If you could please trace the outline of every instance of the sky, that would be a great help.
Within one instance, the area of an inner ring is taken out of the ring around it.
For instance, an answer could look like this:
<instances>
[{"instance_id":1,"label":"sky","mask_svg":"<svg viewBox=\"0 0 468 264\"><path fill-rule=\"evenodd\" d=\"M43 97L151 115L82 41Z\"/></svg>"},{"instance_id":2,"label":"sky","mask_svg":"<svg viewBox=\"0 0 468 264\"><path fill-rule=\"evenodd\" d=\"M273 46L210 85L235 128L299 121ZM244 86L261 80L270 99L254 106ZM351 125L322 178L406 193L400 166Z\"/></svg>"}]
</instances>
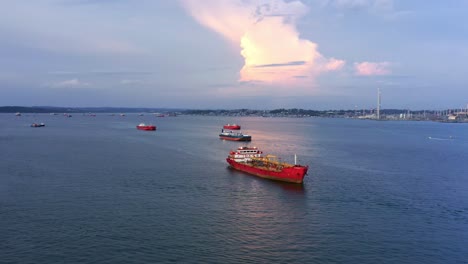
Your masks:
<instances>
[{"instance_id":1,"label":"sky","mask_svg":"<svg viewBox=\"0 0 468 264\"><path fill-rule=\"evenodd\" d=\"M382 108L429 109L462 108L468 105L468 0L429 1L421 0L202 0L0 0L0 105L94 107L92 106L218 109L270 109L283 108L326 109L368 109L376 107L378 87L382 94Z\"/></svg>"}]
</instances>

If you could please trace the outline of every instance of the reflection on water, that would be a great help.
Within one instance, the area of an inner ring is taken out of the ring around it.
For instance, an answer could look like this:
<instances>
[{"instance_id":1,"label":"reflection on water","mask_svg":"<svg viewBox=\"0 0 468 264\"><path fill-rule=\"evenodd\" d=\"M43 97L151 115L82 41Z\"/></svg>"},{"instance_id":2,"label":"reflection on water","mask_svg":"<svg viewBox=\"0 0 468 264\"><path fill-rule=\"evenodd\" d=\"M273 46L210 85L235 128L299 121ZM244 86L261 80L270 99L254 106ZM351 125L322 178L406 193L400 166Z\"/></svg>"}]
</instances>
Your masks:
<instances>
[{"instance_id":1,"label":"reflection on water","mask_svg":"<svg viewBox=\"0 0 468 264\"><path fill-rule=\"evenodd\" d=\"M273 183L277 185L282 189L291 193L298 194L305 194L306 189L305 188L303 184L286 183L278 182Z\"/></svg>"}]
</instances>

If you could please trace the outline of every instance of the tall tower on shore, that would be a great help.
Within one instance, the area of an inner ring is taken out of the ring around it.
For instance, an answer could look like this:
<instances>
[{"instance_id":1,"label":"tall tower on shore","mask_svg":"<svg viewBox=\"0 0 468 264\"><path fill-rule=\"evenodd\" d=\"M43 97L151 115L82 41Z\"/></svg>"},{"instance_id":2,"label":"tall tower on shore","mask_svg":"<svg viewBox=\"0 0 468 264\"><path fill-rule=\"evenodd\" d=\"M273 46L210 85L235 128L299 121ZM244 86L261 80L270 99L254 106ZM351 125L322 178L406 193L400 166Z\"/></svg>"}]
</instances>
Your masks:
<instances>
[{"instance_id":1,"label":"tall tower on shore","mask_svg":"<svg viewBox=\"0 0 468 264\"><path fill-rule=\"evenodd\" d=\"M381 102L381 95L380 88L378 88L378 92L377 105L377 119L380 120L380 116Z\"/></svg>"}]
</instances>

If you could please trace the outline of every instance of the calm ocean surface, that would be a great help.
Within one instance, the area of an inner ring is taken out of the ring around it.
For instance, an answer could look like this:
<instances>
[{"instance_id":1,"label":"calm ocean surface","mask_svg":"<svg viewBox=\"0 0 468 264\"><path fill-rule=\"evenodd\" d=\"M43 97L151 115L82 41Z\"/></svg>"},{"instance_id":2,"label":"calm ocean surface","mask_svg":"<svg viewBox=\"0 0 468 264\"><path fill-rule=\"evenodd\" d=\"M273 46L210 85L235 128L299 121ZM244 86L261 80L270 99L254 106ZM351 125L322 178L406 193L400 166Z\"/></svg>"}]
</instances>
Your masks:
<instances>
[{"instance_id":1,"label":"calm ocean surface","mask_svg":"<svg viewBox=\"0 0 468 264\"><path fill-rule=\"evenodd\" d=\"M19 118L11 114L0 114L0 263L468 263L468 124L447 124L427 122L381 122L343 119L179 116L159 118L149 115L129 114L125 117L102 114L92 117L75 114L70 119L61 115L25 114ZM254 138L250 144L292 163L295 152L301 164L308 164L310 168L303 186L280 183L254 177L229 169L225 160L229 151L245 143L220 141L218 135L223 123L238 123ZM159 127L156 132L138 131L135 127L139 122L151 123ZM45 122L46 128L29 128L32 122Z\"/></svg>"}]
</instances>

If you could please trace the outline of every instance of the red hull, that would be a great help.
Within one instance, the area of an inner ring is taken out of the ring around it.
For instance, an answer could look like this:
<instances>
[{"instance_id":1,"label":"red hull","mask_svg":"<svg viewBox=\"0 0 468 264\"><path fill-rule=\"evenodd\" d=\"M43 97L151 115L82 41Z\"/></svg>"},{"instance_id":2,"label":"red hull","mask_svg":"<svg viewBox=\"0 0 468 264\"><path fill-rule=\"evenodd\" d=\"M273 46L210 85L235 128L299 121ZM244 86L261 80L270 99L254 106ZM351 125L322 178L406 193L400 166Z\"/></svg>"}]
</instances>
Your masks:
<instances>
[{"instance_id":1,"label":"red hull","mask_svg":"<svg viewBox=\"0 0 468 264\"><path fill-rule=\"evenodd\" d=\"M152 131L156 130L156 126L137 126L138 131L139 130Z\"/></svg>"},{"instance_id":2,"label":"red hull","mask_svg":"<svg viewBox=\"0 0 468 264\"><path fill-rule=\"evenodd\" d=\"M303 180L308 170L308 166L300 166L286 167L279 171L277 170L262 168L252 166L247 163L240 163L233 160L227 157L227 161L231 167L237 170L245 172L256 176L273 180L288 182L295 183L303 183Z\"/></svg>"},{"instance_id":3,"label":"red hull","mask_svg":"<svg viewBox=\"0 0 468 264\"><path fill-rule=\"evenodd\" d=\"M223 129L232 130L240 130L241 128L241 126L239 125L231 125L227 124L229 125L225 125L224 124Z\"/></svg>"}]
</instances>

